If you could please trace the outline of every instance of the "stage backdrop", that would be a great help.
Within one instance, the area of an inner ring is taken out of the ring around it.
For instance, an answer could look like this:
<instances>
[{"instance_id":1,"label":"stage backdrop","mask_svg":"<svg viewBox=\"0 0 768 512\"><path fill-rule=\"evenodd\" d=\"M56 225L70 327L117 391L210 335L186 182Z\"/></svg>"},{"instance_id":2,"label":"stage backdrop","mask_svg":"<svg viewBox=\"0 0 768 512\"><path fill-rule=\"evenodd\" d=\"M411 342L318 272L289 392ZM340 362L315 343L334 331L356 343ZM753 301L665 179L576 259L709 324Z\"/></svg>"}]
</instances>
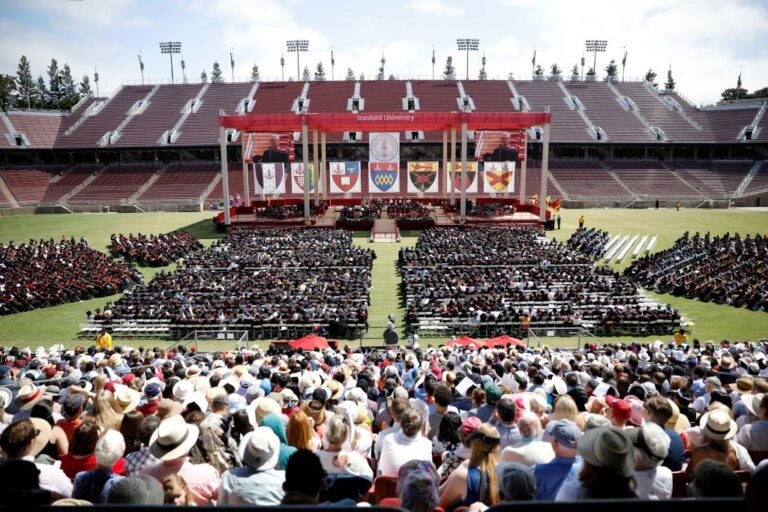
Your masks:
<instances>
[{"instance_id":1,"label":"stage backdrop","mask_svg":"<svg viewBox=\"0 0 768 512\"><path fill-rule=\"evenodd\" d=\"M466 180L463 188L464 188L467 193L477 193L478 187L477 182L478 166L477 162L471 161L467 161L466 166ZM460 184L461 180L461 162L454 162L454 164L448 163L451 179L451 184L455 192L460 192L461 190Z\"/></svg>"},{"instance_id":2,"label":"stage backdrop","mask_svg":"<svg viewBox=\"0 0 768 512\"><path fill-rule=\"evenodd\" d=\"M348 162L329 162L329 173L331 178L330 185L330 192L333 194L361 193L361 164L357 161L350 161Z\"/></svg>"},{"instance_id":3,"label":"stage backdrop","mask_svg":"<svg viewBox=\"0 0 768 512\"><path fill-rule=\"evenodd\" d=\"M485 193L494 194L514 193L515 162L509 162L484 162L484 177L483 184Z\"/></svg>"},{"instance_id":4,"label":"stage backdrop","mask_svg":"<svg viewBox=\"0 0 768 512\"><path fill-rule=\"evenodd\" d=\"M417 161L415 162L408 162L407 166L408 172L408 184L407 191L410 193L435 193L439 192L438 185L438 177L439 163L436 161Z\"/></svg>"}]
</instances>

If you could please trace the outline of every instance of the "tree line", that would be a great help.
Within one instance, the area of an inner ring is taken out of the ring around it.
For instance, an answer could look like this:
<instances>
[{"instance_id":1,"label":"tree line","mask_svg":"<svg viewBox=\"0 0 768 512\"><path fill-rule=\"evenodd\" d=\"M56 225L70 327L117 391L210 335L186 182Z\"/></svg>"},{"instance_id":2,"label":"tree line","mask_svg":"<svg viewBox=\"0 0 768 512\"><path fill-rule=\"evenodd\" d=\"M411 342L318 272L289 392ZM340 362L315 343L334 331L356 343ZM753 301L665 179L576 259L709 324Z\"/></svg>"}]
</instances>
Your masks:
<instances>
[{"instance_id":1,"label":"tree line","mask_svg":"<svg viewBox=\"0 0 768 512\"><path fill-rule=\"evenodd\" d=\"M30 60L22 54L17 67L16 75L0 74L0 107L4 112L9 108L20 108L66 110L70 109L81 99L92 94L90 79L88 75L84 75L78 83L74 78L71 69L66 62L61 68L56 58L52 58L45 75L38 75L37 80L33 77Z\"/></svg>"}]
</instances>

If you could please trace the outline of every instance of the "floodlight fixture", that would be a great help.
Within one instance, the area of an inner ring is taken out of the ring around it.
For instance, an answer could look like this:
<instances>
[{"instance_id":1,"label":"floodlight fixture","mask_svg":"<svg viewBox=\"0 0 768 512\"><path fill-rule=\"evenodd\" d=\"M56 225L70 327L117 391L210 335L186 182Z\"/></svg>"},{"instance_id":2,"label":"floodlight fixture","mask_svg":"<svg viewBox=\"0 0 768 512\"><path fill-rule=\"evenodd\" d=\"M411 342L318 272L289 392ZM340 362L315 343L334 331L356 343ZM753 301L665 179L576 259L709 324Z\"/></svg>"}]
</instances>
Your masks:
<instances>
[{"instance_id":1,"label":"floodlight fixture","mask_svg":"<svg viewBox=\"0 0 768 512\"><path fill-rule=\"evenodd\" d=\"M168 41L164 42L159 42L159 46L162 54L169 54L170 58L171 74L171 80L172 84L174 83L173 62L173 54L180 54L181 52L182 43L177 41Z\"/></svg>"},{"instance_id":2,"label":"floodlight fixture","mask_svg":"<svg viewBox=\"0 0 768 512\"><path fill-rule=\"evenodd\" d=\"M607 47L607 40L585 40L586 52L591 52L594 54L593 61L593 70L596 76L597 75L596 64L596 54L599 52L605 52Z\"/></svg>"},{"instance_id":3,"label":"floodlight fixture","mask_svg":"<svg viewBox=\"0 0 768 512\"><path fill-rule=\"evenodd\" d=\"M457 38L457 46L458 50L462 51L466 51L466 79L469 80L469 51L479 51L479 39L475 38Z\"/></svg>"},{"instance_id":4,"label":"floodlight fixture","mask_svg":"<svg viewBox=\"0 0 768 512\"><path fill-rule=\"evenodd\" d=\"M297 81L301 81L300 68L300 61L299 56L301 52L307 52L309 45L309 41L305 39L296 39L292 40L286 40L286 47L288 52L295 52L297 57Z\"/></svg>"}]
</instances>

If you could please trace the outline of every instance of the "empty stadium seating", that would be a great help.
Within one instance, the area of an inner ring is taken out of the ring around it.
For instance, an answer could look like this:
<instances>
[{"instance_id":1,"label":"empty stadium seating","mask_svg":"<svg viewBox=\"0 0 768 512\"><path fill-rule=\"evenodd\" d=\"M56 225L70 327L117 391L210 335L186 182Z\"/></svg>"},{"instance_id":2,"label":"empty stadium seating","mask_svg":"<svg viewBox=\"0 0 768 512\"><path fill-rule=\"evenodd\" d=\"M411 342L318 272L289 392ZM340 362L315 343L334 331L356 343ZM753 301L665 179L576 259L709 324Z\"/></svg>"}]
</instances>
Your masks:
<instances>
[{"instance_id":1,"label":"empty stadium seating","mask_svg":"<svg viewBox=\"0 0 768 512\"><path fill-rule=\"evenodd\" d=\"M113 201L126 201L159 170L160 166L156 164L140 164L124 165L112 165L101 171L94 180L71 197L68 202L74 204Z\"/></svg>"},{"instance_id":2,"label":"empty stadium seating","mask_svg":"<svg viewBox=\"0 0 768 512\"><path fill-rule=\"evenodd\" d=\"M395 80L388 80L386 81L364 81L360 83L361 88L360 95L365 101L365 110L375 112L380 111L384 112L389 111L403 111L403 100L406 96L406 90L405 81Z\"/></svg>"},{"instance_id":3,"label":"empty stadium seating","mask_svg":"<svg viewBox=\"0 0 768 512\"><path fill-rule=\"evenodd\" d=\"M595 161L569 160L558 160L550 162L550 172L566 194L568 199L575 200L602 200L610 198L616 200L630 200L634 197L603 165Z\"/></svg>"},{"instance_id":4,"label":"empty stadium seating","mask_svg":"<svg viewBox=\"0 0 768 512\"><path fill-rule=\"evenodd\" d=\"M216 163L191 164L181 164L169 165L162 171L154 182L136 199L137 203L172 201L178 201L199 202L201 196L207 189L220 170L220 165Z\"/></svg>"},{"instance_id":5,"label":"empty stadium seating","mask_svg":"<svg viewBox=\"0 0 768 512\"><path fill-rule=\"evenodd\" d=\"M52 177L53 169L49 170L32 169L8 169L0 171L0 175L5 182L20 206L30 206L39 204L45 194L49 181Z\"/></svg>"},{"instance_id":6,"label":"empty stadium seating","mask_svg":"<svg viewBox=\"0 0 768 512\"><path fill-rule=\"evenodd\" d=\"M202 145L209 144L218 140L219 130L217 123L213 122L218 114L220 109L229 114L233 114L240 101L247 96L254 84L249 83L222 84L210 84L202 98L202 103L197 112L191 113L180 127L180 133L174 145L179 146Z\"/></svg>"},{"instance_id":7,"label":"empty stadium seating","mask_svg":"<svg viewBox=\"0 0 768 512\"><path fill-rule=\"evenodd\" d=\"M640 113L648 122L652 126L661 128L670 141L679 142L693 142L707 140L707 132L703 130L698 130L685 119L679 112L671 110L666 106L661 96L649 90L643 82L618 82L614 85L622 94L629 96L637 106Z\"/></svg>"},{"instance_id":8,"label":"empty stadium seating","mask_svg":"<svg viewBox=\"0 0 768 512\"><path fill-rule=\"evenodd\" d=\"M632 112L626 110L619 104L619 99L607 83L603 82L569 82L565 84L569 92L577 98L583 106L586 114L595 125L600 127L606 132L608 142L633 142L650 140L650 136L642 123Z\"/></svg>"},{"instance_id":9,"label":"empty stadium seating","mask_svg":"<svg viewBox=\"0 0 768 512\"><path fill-rule=\"evenodd\" d=\"M420 111L427 112L444 112L459 111L459 104L457 100L460 96L460 92L455 81L442 81L425 80L421 81L411 81L414 98L418 98Z\"/></svg>"},{"instance_id":10,"label":"empty stadium seating","mask_svg":"<svg viewBox=\"0 0 768 512\"><path fill-rule=\"evenodd\" d=\"M35 112L31 112L21 115L11 112L9 117L17 131L24 134L31 148L49 148L54 145L61 122L63 118L59 113Z\"/></svg>"},{"instance_id":11,"label":"empty stadium seating","mask_svg":"<svg viewBox=\"0 0 768 512\"><path fill-rule=\"evenodd\" d=\"M343 112L347 111L348 100L353 96L355 82L351 81L324 81L311 83L307 96L310 101L308 112L313 113L324 113Z\"/></svg>"},{"instance_id":12,"label":"empty stadium seating","mask_svg":"<svg viewBox=\"0 0 768 512\"><path fill-rule=\"evenodd\" d=\"M469 80L462 82L466 94L471 97L477 112L512 112L516 111L512 102L512 94L507 81Z\"/></svg>"},{"instance_id":13,"label":"empty stadium seating","mask_svg":"<svg viewBox=\"0 0 768 512\"><path fill-rule=\"evenodd\" d=\"M96 164L88 166L79 166L63 172L60 176L54 176L49 183L44 195L40 202L43 205L56 205L65 196L81 184L93 174L102 168Z\"/></svg>"},{"instance_id":14,"label":"empty stadium seating","mask_svg":"<svg viewBox=\"0 0 768 512\"><path fill-rule=\"evenodd\" d=\"M543 81L515 81L514 85L518 91L528 102L532 111L538 112L543 111L546 107L550 107L553 120L557 120L551 124L551 140L561 142L591 141L591 138L588 133L588 126L576 111L570 109L563 99L564 95L557 82Z\"/></svg>"},{"instance_id":15,"label":"empty stadium seating","mask_svg":"<svg viewBox=\"0 0 768 512\"><path fill-rule=\"evenodd\" d=\"M285 114L290 113L293 103L300 95L304 86L304 82L274 82L272 83L261 83L255 95L255 106L252 112L264 114L273 113Z\"/></svg>"},{"instance_id":16,"label":"empty stadium seating","mask_svg":"<svg viewBox=\"0 0 768 512\"><path fill-rule=\"evenodd\" d=\"M752 161L735 162L717 161L702 161L698 162L688 161L677 161L672 164L683 177L699 189L708 194L711 198L720 199L731 197L748 174L752 166Z\"/></svg>"}]
</instances>

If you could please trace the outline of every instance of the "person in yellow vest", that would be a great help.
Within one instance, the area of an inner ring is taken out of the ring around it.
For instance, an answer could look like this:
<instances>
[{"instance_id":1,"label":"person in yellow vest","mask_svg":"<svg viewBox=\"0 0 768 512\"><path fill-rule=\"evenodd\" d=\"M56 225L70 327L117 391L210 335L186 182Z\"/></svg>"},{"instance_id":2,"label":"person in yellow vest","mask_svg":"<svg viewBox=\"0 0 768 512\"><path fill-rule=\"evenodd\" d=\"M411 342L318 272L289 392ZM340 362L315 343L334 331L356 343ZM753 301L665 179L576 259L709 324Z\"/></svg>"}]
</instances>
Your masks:
<instances>
[{"instance_id":1,"label":"person in yellow vest","mask_svg":"<svg viewBox=\"0 0 768 512\"><path fill-rule=\"evenodd\" d=\"M96 345L99 350L107 350L111 349L112 344L112 340L111 336L106 327L103 327L96 338Z\"/></svg>"},{"instance_id":2,"label":"person in yellow vest","mask_svg":"<svg viewBox=\"0 0 768 512\"><path fill-rule=\"evenodd\" d=\"M688 342L688 338L683 328L679 329L674 335L674 339L676 346L679 346L683 344Z\"/></svg>"},{"instance_id":3,"label":"person in yellow vest","mask_svg":"<svg viewBox=\"0 0 768 512\"><path fill-rule=\"evenodd\" d=\"M579 229L584 228L585 218L583 214L579 217L578 224Z\"/></svg>"}]
</instances>

